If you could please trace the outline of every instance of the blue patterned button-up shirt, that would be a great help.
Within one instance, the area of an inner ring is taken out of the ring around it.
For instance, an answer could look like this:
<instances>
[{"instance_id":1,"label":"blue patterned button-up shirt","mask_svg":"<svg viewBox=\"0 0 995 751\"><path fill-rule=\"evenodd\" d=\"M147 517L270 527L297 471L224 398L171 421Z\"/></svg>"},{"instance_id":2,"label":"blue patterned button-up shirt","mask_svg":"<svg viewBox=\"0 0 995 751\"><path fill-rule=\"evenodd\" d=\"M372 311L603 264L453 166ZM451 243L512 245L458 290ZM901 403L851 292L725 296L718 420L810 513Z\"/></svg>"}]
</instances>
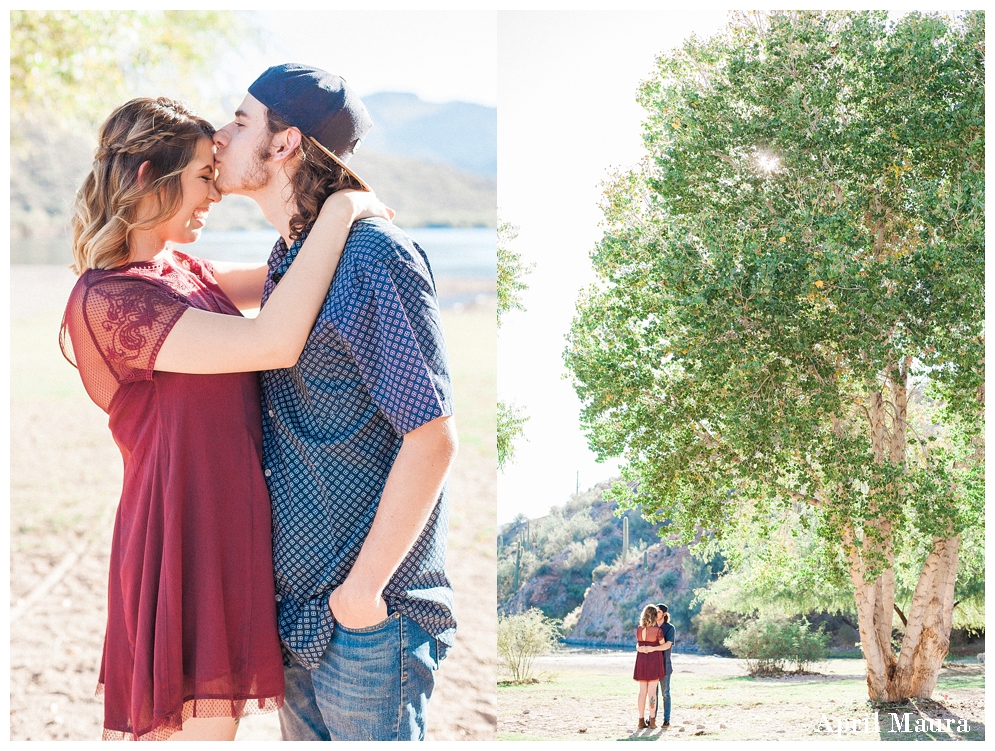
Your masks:
<instances>
[{"instance_id":1,"label":"blue patterned button-up shirt","mask_svg":"<svg viewBox=\"0 0 995 751\"><path fill-rule=\"evenodd\" d=\"M298 363L290 368L262 372L264 471L272 500L274 555L279 629L288 663L291 655L309 669L316 667L331 639L335 623L327 603L328 594L345 580L371 527L385 482L406 433L440 416L453 414L451 380L433 276L424 253L409 237L388 222L379 219L356 222L349 237L331 287ZM382 593L389 609L411 617L431 635L451 646L455 636L452 587L444 569L448 523L447 493L444 489L424 529ZM300 250L303 237L288 248L281 238L271 252L263 305Z\"/></svg>"}]
</instances>

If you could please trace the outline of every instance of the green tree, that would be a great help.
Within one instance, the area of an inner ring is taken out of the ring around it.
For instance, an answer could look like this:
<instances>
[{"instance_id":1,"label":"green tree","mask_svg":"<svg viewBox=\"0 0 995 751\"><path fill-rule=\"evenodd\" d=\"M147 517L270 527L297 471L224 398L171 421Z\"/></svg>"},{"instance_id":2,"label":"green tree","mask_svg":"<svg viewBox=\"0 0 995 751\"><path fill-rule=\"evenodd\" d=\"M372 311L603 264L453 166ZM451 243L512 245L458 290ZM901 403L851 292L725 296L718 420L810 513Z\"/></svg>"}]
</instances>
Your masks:
<instances>
[{"instance_id":1,"label":"green tree","mask_svg":"<svg viewBox=\"0 0 995 751\"><path fill-rule=\"evenodd\" d=\"M520 255L510 248L510 244L517 236L518 228L499 219L497 233L497 323L500 328L502 316L512 310L524 310L520 295L527 287L523 279L531 270L532 266L524 263ZM523 434L528 417L512 404L499 400L497 407L497 450L499 471L514 457L514 441Z\"/></svg>"},{"instance_id":2,"label":"green tree","mask_svg":"<svg viewBox=\"0 0 995 751\"><path fill-rule=\"evenodd\" d=\"M743 13L723 33L662 55L639 97L648 114L643 133L648 156L638 168L617 176L605 195L606 234L591 256L602 283L581 295L565 358L584 406L582 421L599 455L627 457L626 479L640 482L636 496L620 485L615 497L624 505L641 505L650 518L667 519L686 542L705 528L719 539L745 527L755 530L758 542L776 535L808 505L824 568L843 571L852 591L872 700L930 696L948 648L961 539L983 528L984 186L984 13L971 11L958 18L914 13L894 21L884 12L806 12ZM917 568L899 654L892 648L897 556Z\"/></svg>"},{"instance_id":3,"label":"green tree","mask_svg":"<svg viewBox=\"0 0 995 751\"><path fill-rule=\"evenodd\" d=\"M243 15L228 11L123 10L105 11L74 10L10 11L10 100L12 112L19 117L38 110L99 123L115 107L141 88L198 84L212 75L220 55L258 37Z\"/></svg>"},{"instance_id":4,"label":"green tree","mask_svg":"<svg viewBox=\"0 0 995 751\"><path fill-rule=\"evenodd\" d=\"M229 56L246 44L261 40L248 15L226 11L151 11L15 10L10 12L10 206L12 239L62 236L76 187L91 167L98 124L117 106L136 96L163 95L177 97L193 105L203 115L217 119L229 117L233 103L222 103L223 97L239 90L232 76L242 75Z\"/></svg>"}]
</instances>

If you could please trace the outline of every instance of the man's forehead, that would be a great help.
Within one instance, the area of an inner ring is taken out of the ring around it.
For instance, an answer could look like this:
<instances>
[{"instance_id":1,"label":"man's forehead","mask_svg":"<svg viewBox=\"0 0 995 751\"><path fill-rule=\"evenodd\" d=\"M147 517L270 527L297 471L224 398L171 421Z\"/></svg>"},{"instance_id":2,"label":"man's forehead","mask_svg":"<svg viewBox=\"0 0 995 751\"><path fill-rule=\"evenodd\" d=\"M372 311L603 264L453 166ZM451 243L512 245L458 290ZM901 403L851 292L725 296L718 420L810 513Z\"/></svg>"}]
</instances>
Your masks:
<instances>
[{"instance_id":1,"label":"man's forehead","mask_svg":"<svg viewBox=\"0 0 995 751\"><path fill-rule=\"evenodd\" d=\"M265 111L265 106L250 94L246 95L235 114L250 118L255 116L259 116Z\"/></svg>"}]
</instances>

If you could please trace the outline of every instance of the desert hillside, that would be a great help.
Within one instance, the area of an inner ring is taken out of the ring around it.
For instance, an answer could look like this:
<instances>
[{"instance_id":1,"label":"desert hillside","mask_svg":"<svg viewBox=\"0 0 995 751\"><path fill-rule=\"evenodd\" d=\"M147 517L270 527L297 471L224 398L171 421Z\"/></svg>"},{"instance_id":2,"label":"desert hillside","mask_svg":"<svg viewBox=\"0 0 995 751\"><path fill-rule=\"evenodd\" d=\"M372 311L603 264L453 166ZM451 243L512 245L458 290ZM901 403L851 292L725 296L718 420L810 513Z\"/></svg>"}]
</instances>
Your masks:
<instances>
[{"instance_id":1,"label":"desert hillside","mask_svg":"<svg viewBox=\"0 0 995 751\"><path fill-rule=\"evenodd\" d=\"M569 641L607 643L626 641L644 605L661 601L669 606L676 626L686 632L699 607L693 603L695 588L705 586L724 566L720 557L706 563L690 555L686 546L671 547L660 540L664 525L648 522L632 509L617 517L615 504L603 497L614 481L607 481L573 497L566 505L554 508L549 515L534 520L521 517L499 529L498 594L500 612L513 613L539 607L547 616L564 620L564 631ZM628 551L623 553L623 520L628 524Z\"/></svg>"}]
</instances>

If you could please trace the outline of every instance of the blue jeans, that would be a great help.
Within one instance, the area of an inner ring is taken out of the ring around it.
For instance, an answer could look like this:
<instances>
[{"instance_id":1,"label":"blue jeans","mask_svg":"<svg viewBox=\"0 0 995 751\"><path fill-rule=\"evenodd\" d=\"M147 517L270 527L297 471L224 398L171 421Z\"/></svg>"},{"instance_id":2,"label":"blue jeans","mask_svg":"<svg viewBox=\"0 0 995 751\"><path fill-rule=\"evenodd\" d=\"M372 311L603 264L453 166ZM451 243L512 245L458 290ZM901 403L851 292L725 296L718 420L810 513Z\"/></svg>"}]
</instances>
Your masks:
<instances>
[{"instance_id":1,"label":"blue jeans","mask_svg":"<svg viewBox=\"0 0 995 751\"><path fill-rule=\"evenodd\" d=\"M670 689L671 673L669 670L660 684L663 692L664 721L665 723L670 721L671 709L671 698Z\"/></svg>"},{"instance_id":2,"label":"blue jeans","mask_svg":"<svg viewBox=\"0 0 995 751\"><path fill-rule=\"evenodd\" d=\"M427 705L434 688L434 672L444 655L445 647L410 618L394 612L385 621L370 627L352 630L336 625L332 640L318 667L310 671L296 662L285 670L285 702L279 713L283 739L288 741L333 740L424 740Z\"/></svg>"}]
</instances>

